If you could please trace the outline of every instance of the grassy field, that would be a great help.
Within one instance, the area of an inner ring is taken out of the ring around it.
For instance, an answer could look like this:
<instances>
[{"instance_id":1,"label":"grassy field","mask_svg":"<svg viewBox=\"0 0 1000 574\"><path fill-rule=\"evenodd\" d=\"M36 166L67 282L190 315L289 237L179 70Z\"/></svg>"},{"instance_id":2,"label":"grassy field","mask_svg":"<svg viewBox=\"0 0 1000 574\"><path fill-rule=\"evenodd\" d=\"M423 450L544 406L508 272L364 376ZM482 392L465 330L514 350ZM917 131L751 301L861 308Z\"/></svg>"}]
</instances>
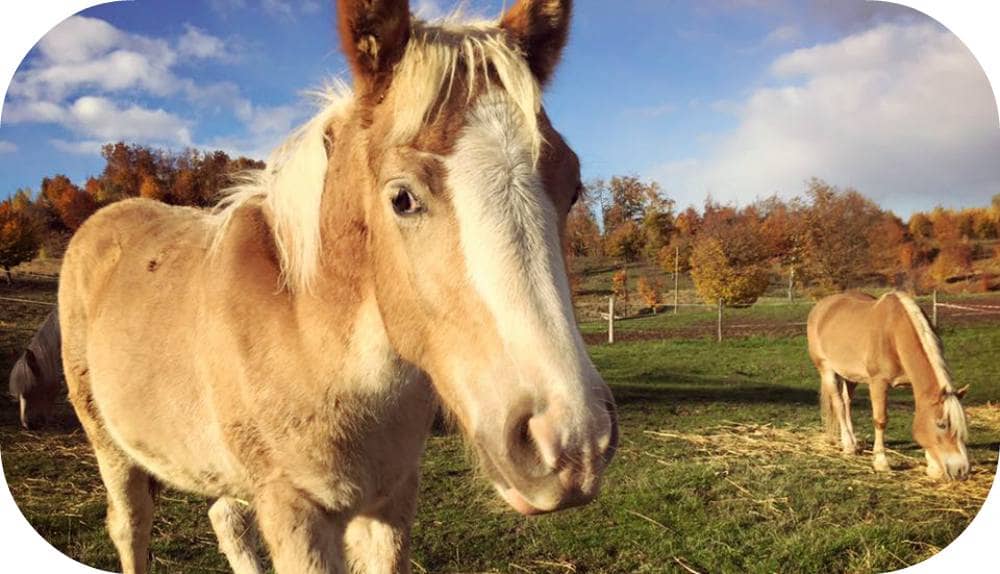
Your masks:
<instances>
[{"instance_id":1,"label":"grassy field","mask_svg":"<svg viewBox=\"0 0 1000 574\"><path fill-rule=\"evenodd\" d=\"M642 333L611 346L599 344L602 323L583 324L584 331L592 334L591 355L615 393L621 415L621 447L600 500L584 508L526 520L503 508L467 459L459 436L432 436L424 464L420 508L414 528L414 570L418 572L862 572L891 570L921 561L948 544L966 527L984 500L995 473L1000 432L1000 378L1000 323L945 318L942 335L956 382L972 386L969 394L971 479L959 484L938 484L923 477L923 455L909 436L912 402L906 390L891 393L889 443L894 473L882 475L871 470L868 456L846 457L821 440L817 399L818 379L807 357L801 322L808 306L726 311L733 324L754 324L760 327L732 331L721 345L693 330L712 325L712 312L689 311L621 322L620 333ZM103 530L104 500L94 461L82 434L67 421L61 428L28 433L17 429L15 404L0 405L0 456L15 499L33 526L56 547L82 562L104 569L117 569L115 554ZM159 572L227 572L207 520L208 501L168 490L161 495L154 530L153 560ZM0 372L8 372L11 350L22 346L48 309L41 306L0 300ZM0 297L53 300L53 284L21 282L13 288L0 287ZM872 431L865 387L854 408L858 438L870 443Z\"/></svg>"}]
</instances>

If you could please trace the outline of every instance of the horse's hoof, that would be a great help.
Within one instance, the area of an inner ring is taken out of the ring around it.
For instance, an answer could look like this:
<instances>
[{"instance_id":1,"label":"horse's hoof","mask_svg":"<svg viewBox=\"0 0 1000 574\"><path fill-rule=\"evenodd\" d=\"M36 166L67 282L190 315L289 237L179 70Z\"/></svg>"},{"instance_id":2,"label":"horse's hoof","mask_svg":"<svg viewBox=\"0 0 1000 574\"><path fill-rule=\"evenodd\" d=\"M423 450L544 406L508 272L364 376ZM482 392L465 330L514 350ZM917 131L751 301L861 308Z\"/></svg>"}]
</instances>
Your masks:
<instances>
[{"instance_id":1,"label":"horse's hoof","mask_svg":"<svg viewBox=\"0 0 1000 574\"><path fill-rule=\"evenodd\" d=\"M891 469L886 459L883 455L882 457L876 457L873 461L873 466L875 471L880 472L889 472Z\"/></svg>"}]
</instances>

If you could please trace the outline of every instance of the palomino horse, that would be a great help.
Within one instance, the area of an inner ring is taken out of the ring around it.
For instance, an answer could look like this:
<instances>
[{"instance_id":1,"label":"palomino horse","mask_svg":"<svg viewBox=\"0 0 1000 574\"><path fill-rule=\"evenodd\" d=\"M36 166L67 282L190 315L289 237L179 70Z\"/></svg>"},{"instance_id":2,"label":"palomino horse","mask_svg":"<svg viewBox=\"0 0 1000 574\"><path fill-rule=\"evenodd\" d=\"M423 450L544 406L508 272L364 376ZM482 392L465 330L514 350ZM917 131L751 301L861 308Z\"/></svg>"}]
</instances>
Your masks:
<instances>
[{"instance_id":1,"label":"palomino horse","mask_svg":"<svg viewBox=\"0 0 1000 574\"><path fill-rule=\"evenodd\" d=\"M884 437L887 420L886 402L889 388L904 385L912 386L915 402L913 437L925 450L928 475L935 478L961 479L968 475L969 463L965 444L967 437L966 417L959 401L968 389L954 390L939 341L920 307L906 294L894 292L877 299L861 293L837 294L821 300L810 313L807 326L810 357L821 375L821 406L828 433L835 439L837 431L845 453L854 454L857 449L850 413L850 403L858 383L869 383L875 431L873 451L875 470L889 471L885 452Z\"/></svg>"},{"instance_id":2,"label":"palomino horse","mask_svg":"<svg viewBox=\"0 0 1000 574\"><path fill-rule=\"evenodd\" d=\"M456 418L501 497L521 514L536 514L583 504L594 498L618 439L613 397L590 361L574 320L561 244L565 218L581 187L578 160L541 109L540 88L551 77L568 34L569 0L521 0L496 23L430 25L411 18L406 0L340 0L339 31L356 87L328 97L325 108L274 154L266 170L256 174L213 214L141 200L122 201L96 213L78 230L65 256L59 295L64 340L63 354L71 398L95 452L108 496L108 527L126 572L146 572L154 489L159 482L217 499L209 514L224 553L239 574L263 571L247 529L256 524L278 573L409 572L410 525L414 513L419 460L440 397Z\"/></svg>"},{"instance_id":3,"label":"palomino horse","mask_svg":"<svg viewBox=\"0 0 1000 574\"><path fill-rule=\"evenodd\" d=\"M9 377L9 394L18 400L21 424L26 429L31 429L50 420L55 401L65 388L62 363L58 312L53 310L46 318L12 368Z\"/></svg>"}]
</instances>

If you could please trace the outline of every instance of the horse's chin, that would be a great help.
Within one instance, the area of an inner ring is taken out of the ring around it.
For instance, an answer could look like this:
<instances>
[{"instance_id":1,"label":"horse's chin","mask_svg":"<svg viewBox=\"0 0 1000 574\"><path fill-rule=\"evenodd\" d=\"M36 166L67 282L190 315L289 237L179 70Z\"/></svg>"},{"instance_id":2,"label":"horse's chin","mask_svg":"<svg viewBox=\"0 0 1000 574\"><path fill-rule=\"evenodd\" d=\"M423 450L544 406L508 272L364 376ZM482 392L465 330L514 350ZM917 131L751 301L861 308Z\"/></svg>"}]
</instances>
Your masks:
<instances>
[{"instance_id":1,"label":"horse's chin","mask_svg":"<svg viewBox=\"0 0 1000 574\"><path fill-rule=\"evenodd\" d=\"M525 516L532 516L551 512L551 510L541 510L532 505L524 496L519 493L516 489L495 484L494 486L501 497L509 506L519 513Z\"/></svg>"}]
</instances>

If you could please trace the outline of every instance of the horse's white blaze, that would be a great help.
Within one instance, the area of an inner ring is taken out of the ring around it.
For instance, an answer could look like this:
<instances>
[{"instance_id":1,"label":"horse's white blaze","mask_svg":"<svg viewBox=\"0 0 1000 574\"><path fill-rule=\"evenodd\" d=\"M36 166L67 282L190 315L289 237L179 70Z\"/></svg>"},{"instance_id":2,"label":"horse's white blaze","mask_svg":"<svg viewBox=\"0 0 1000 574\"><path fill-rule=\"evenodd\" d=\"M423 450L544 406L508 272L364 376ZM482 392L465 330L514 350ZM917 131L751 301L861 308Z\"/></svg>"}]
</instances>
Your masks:
<instances>
[{"instance_id":1,"label":"horse's white blaze","mask_svg":"<svg viewBox=\"0 0 1000 574\"><path fill-rule=\"evenodd\" d=\"M517 372L507 375L532 391L545 388L547 406L581 412L588 401L590 382L598 379L577 331L573 327L573 313L558 231L558 216L545 191L533 157L533 135L523 120L522 113L506 95L493 92L485 95L471 109L467 124L457 142L454 153L446 159L447 181L460 230L460 236L469 278L495 320L507 354ZM579 421L589 413L561 412L560 416Z\"/></svg>"}]
</instances>

